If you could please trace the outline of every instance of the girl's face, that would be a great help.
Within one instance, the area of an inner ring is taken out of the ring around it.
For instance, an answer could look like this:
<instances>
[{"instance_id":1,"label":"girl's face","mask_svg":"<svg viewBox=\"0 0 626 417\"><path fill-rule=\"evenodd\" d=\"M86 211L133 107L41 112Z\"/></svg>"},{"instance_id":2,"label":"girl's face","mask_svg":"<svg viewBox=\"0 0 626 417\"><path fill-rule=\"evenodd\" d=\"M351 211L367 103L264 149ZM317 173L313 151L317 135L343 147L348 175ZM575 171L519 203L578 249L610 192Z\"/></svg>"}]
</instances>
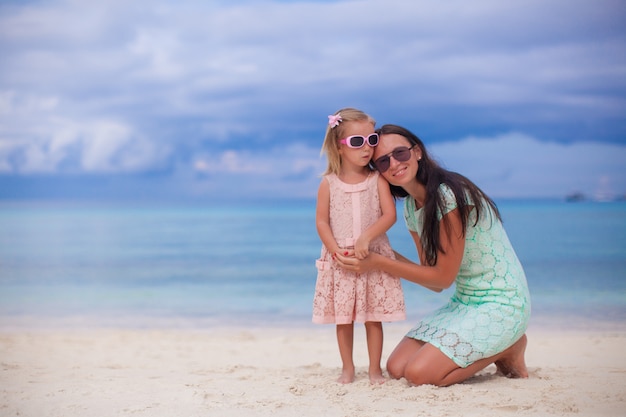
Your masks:
<instances>
[{"instance_id":1,"label":"girl's face","mask_svg":"<svg viewBox=\"0 0 626 417\"><path fill-rule=\"evenodd\" d=\"M416 180L416 176L419 165L417 160L421 159L421 149L416 145L406 153L406 149L411 148L411 143L403 136L396 134L381 135L378 146L374 150L374 154L373 159L378 165L383 167L383 172L381 174L390 184L402 187ZM405 155L409 157L405 161L401 161Z\"/></svg>"},{"instance_id":2,"label":"girl's face","mask_svg":"<svg viewBox=\"0 0 626 417\"><path fill-rule=\"evenodd\" d=\"M350 163L362 167L367 166L373 155L375 148L370 146L367 142L360 148L352 148L345 144L339 144L339 153L342 159L342 163ZM374 125L366 120L361 121L349 121L342 125L342 139L346 138L350 136L359 135L366 138L375 132Z\"/></svg>"}]
</instances>

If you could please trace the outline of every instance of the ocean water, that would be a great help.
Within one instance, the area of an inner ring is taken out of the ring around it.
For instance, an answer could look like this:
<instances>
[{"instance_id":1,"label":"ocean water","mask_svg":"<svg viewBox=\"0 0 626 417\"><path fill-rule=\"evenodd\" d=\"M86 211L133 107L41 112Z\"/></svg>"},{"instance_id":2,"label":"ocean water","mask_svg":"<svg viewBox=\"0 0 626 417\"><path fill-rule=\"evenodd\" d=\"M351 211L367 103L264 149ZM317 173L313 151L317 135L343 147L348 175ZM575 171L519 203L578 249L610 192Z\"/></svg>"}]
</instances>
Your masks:
<instances>
[{"instance_id":1,"label":"ocean water","mask_svg":"<svg viewBox=\"0 0 626 417\"><path fill-rule=\"evenodd\" d=\"M124 204L0 202L0 326L6 328L24 325L171 327L202 327L222 325L310 325L311 305L316 276L315 262L320 250L320 242L315 229L315 201L301 201L270 204L223 205ZM531 326L604 327L623 327L626 322L626 202L611 203L543 201L500 201L499 206L503 215L506 229L527 274L532 300ZM452 290L435 293L405 281L404 288L409 323L446 302ZM400 216L399 221L388 233L393 247L406 256L416 259L414 246Z\"/></svg>"}]
</instances>

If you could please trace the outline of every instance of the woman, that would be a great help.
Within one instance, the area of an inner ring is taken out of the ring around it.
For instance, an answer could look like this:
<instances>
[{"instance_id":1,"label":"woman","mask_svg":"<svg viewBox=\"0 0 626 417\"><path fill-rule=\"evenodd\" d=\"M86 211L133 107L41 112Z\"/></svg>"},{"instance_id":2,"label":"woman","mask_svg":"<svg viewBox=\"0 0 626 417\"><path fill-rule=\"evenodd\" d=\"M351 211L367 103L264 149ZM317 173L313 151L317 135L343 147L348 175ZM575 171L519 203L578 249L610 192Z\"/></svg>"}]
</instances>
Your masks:
<instances>
[{"instance_id":1,"label":"woman","mask_svg":"<svg viewBox=\"0 0 626 417\"><path fill-rule=\"evenodd\" d=\"M389 183L394 197L405 197L404 214L406 223L418 251L420 264L415 263L400 255L393 259L372 253L362 261L351 255L336 254L337 261L346 269L357 272L380 269L438 292L456 283L456 290L448 304L424 318L401 341L388 359L387 370L392 378L405 378L413 385L429 384L446 386L464 381L491 363L495 363L499 372L509 377L528 377L524 356L527 341L525 333L530 314L530 299L524 272L503 228L499 212L492 200L467 178L444 169L430 158L421 140L407 129L393 125L385 125L378 130L380 138L373 157L373 165Z\"/></svg>"}]
</instances>

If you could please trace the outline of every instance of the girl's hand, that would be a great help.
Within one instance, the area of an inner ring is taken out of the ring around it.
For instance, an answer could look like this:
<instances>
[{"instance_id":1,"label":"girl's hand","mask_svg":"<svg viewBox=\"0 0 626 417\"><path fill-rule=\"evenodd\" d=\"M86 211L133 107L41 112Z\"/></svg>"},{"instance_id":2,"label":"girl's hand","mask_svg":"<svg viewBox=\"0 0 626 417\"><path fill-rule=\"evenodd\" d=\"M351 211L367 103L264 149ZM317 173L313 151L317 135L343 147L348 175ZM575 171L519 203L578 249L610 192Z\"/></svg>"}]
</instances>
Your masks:
<instances>
[{"instance_id":1,"label":"girl's hand","mask_svg":"<svg viewBox=\"0 0 626 417\"><path fill-rule=\"evenodd\" d=\"M355 252L353 248L341 248L337 251L333 253L333 259L337 260L338 256L342 256L344 258L354 258L355 256Z\"/></svg>"},{"instance_id":2,"label":"girl's hand","mask_svg":"<svg viewBox=\"0 0 626 417\"><path fill-rule=\"evenodd\" d=\"M361 237L359 237L356 242L354 252L356 258L361 259L361 260L365 258L369 255L369 240Z\"/></svg>"},{"instance_id":3,"label":"girl's hand","mask_svg":"<svg viewBox=\"0 0 626 417\"><path fill-rule=\"evenodd\" d=\"M379 254L373 253L363 259L358 259L355 255L353 250L351 251L345 251L335 254L335 259L338 264L343 268L350 271L357 273L361 273L369 271L375 268L375 257Z\"/></svg>"}]
</instances>

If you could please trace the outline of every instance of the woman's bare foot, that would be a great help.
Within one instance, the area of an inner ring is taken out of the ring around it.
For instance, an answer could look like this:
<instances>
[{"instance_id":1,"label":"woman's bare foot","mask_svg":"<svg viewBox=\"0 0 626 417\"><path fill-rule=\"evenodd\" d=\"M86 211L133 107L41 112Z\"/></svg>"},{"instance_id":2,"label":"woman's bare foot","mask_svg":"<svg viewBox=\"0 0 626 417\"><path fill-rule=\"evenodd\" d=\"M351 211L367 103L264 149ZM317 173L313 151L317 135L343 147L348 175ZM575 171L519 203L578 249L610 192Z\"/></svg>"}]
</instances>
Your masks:
<instances>
[{"instance_id":1,"label":"woman's bare foot","mask_svg":"<svg viewBox=\"0 0 626 417\"><path fill-rule=\"evenodd\" d=\"M376 368L378 369L370 369L369 372L369 376L370 384L375 385L385 384L386 379L384 376L380 367Z\"/></svg>"},{"instance_id":2,"label":"woman's bare foot","mask_svg":"<svg viewBox=\"0 0 626 417\"><path fill-rule=\"evenodd\" d=\"M509 378L528 378L528 373L525 361L525 351L527 344L527 336L524 334L520 339L505 351L503 357L495 363L498 373Z\"/></svg>"},{"instance_id":3,"label":"woman's bare foot","mask_svg":"<svg viewBox=\"0 0 626 417\"><path fill-rule=\"evenodd\" d=\"M337 380L338 383L344 384L348 384L354 382L355 378L355 369L353 368L343 368L340 376Z\"/></svg>"}]
</instances>

